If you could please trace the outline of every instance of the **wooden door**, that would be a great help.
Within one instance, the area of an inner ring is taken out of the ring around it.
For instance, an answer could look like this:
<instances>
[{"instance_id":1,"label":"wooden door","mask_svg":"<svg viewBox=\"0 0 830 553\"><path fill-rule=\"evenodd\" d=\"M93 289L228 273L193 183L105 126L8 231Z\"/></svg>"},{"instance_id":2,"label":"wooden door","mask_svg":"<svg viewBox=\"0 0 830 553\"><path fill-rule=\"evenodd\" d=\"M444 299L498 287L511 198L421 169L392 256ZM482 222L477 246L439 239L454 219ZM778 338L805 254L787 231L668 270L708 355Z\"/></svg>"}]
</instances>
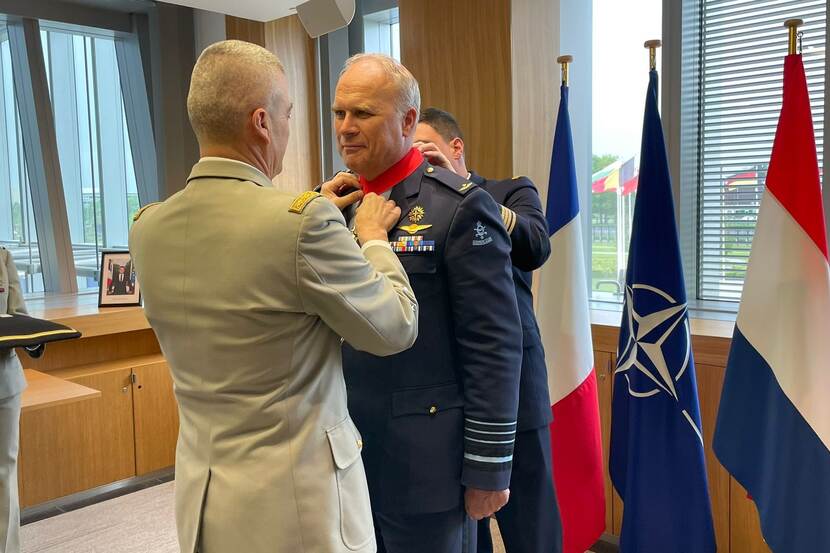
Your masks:
<instances>
[{"instance_id":1,"label":"wooden door","mask_svg":"<svg viewBox=\"0 0 830 553\"><path fill-rule=\"evenodd\" d=\"M177 406L173 390L173 383L167 363L161 362L133 368L135 379L133 385L135 433L136 472L139 476L174 465L176 443L179 423Z\"/></svg>"},{"instance_id":2,"label":"wooden door","mask_svg":"<svg viewBox=\"0 0 830 553\"><path fill-rule=\"evenodd\" d=\"M712 512L717 544L717 550L722 553L730 553L729 524L729 498L730 476L714 455L712 443L723 384L725 369L719 366L700 364L696 364L696 374L704 441L704 448Z\"/></svg>"},{"instance_id":3,"label":"wooden door","mask_svg":"<svg viewBox=\"0 0 830 553\"><path fill-rule=\"evenodd\" d=\"M747 495L747 491L736 481L730 477L730 539L731 553L772 553L770 549L763 539L761 532L759 517L755 504ZM817 546L817 551L822 548Z\"/></svg>"},{"instance_id":4,"label":"wooden door","mask_svg":"<svg viewBox=\"0 0 830 553\"><path fill-rule=\"evenodd\" d=\"M606 514L606 524L605 533L613 534L612 486L608 469L608 457L610 449L611 411L612 387L612 375L611 354L606 352L594 351L594 365L597 376L597 380L601 426L603 462L604 472Z\"/></svg>"},{"instance_id":5,"label":"wooden door","mask_svg":"<svg viewBox=\"0 0 830 553\"><path fill-rule=\"evenodd\" d=\"M67 380L102 391L101 397L77 403L24 413L21 417L21 434L19 462L20 505L25 507L134 476L135 472L135 459L133 423L132 389L130 385L130 369L126 368L70 378Z\"/></svg>"}]
</instances>

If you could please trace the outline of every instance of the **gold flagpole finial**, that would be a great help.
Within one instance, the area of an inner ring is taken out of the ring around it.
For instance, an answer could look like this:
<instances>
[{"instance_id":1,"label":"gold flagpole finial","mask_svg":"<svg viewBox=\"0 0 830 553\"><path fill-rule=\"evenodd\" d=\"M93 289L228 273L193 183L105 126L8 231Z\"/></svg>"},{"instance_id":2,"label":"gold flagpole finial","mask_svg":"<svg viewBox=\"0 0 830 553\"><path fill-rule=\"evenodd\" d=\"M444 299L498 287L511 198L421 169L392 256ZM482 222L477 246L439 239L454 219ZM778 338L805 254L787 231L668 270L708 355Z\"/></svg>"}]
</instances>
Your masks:
<instances>
[{"instance_id":1,"label":"gold flagpole finial","mask_svg":"<svg viewBox=\"0 0 830 553\"><path fill-rule=\"evenodd\" d=\"M662 41L658 39L653 40L649 40L644 43L644 47L649 49L649 56L650 70L656 70L656 50L662 46Z\"/></svg>"},{"instance_id":2,"label":"gold flagpole finial","mask_svg":"<svg viewBox=\"0 0 830 553\"><path fill-rule=\"evenodd\" d=\"M797 53L797 48L798 28L804 24L802 19L795 18L785 21L784 26L788 28L789 39L788 44L788 54L792 55Z\"/></svg>"},{"instance_id":3,"label":"gold flagpole finial","mask_svg":"<svg viewBox=\"0 0 830 553\"><path fill-rule=\"evenodd\" d=\"M569 82L569 64L573 62L573 56L569 55L562 55L557 58L557 63L561 64L561 76L563 85L568 86Z\"/></svg>"}]
</instances>

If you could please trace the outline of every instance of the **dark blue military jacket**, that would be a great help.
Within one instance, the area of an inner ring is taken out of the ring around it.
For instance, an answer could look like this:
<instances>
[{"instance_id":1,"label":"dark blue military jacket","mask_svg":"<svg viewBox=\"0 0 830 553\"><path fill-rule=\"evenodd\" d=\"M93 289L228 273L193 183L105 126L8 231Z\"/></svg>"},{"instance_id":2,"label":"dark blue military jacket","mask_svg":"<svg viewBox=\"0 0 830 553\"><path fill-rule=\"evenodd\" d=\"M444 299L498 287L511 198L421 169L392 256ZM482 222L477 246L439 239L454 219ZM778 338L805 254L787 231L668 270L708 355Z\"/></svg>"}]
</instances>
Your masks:
<instances>
[{"instance_id":1,"label":"dark blue military jacket","mask_svg":"<svg viewBox=\"0 0 830 553\"><path fill-rule=\"evenodd\" d=\"M490 194L502 207L502 216L512 242L513 277L522 324L523 344L523 354L519 400L518 431L533 429L549 424L552 419L544 351L534 310L531 286L532 282L532 271L541 267L550 255L550 243L547 225L537 190L529 178L521 177L502 181L488 180L472 172L470 179Z\"/></svg>"},{"instance_id":2,"label":"dark blue military jacket","mask_svg":"<svg viewBox=\"0 0 830 553\"><path fill-rule=\"evenodd\" d=\"M441 168L435 168L424 162L419 169L392 189L390 198L402 209L402 219L389 237L410 280L419 303L419 336L411 350L383 359L343 345L343 363L351 415L363 435L363 456L374 510L387 513L426 513L448 511L460 505L464 486L498 491L509 487L516 423L522 342L521 325L512 278L510 255L511 245L496 202L475 184Z\"/></svg>"}]
</instances>

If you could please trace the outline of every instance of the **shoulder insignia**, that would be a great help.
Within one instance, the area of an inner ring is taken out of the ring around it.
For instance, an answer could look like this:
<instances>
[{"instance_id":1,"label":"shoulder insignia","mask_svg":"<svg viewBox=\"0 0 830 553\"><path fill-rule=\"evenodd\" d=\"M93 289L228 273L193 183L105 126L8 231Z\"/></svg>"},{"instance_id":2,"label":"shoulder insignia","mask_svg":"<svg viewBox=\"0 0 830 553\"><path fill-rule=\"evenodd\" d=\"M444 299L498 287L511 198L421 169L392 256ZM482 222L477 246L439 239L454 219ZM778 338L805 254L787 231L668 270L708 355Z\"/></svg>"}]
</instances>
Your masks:
<instances>
[{"instance_id":1,"label":"shoulder insignia","mask_svg":"<svg viewBox=\"0 0 830 553\"><path fill-rule=\"evenodd\" d=\"M317 192L311 191L306 191L296 197L289 208L289 212L301 214L307 206L307 205L316 198L321 196L321 194Z\"/></svg>"},{"instance_id":2,"label":"shoulder insignia","mask_svg":"<svg viewBox=\"0 0 830 553\"><path fill-rule=\"evenodd\" d=\"M138 220L141 216L148 208L158 205L162 202L153 202L142 207L135 213L132 220L133 220L133 222L139 221Z\"/></svg>"},{"instance_id":3,"label":"shoulder insignia","mask_svg":"<svg viewBox=\"0 0 830 553\"><path fill-rule=\"evenodd\" d=\"M431 178L437 181L458 193L462 195L466 194L477 186L475 183L466 180L451 171L438 167L429 166L425 172L427 177Z\"/></svg>"},{"instance_id":4,"label":"shoulder insignia","mask_svg":"<svg viewBox=\"0 0 830 553\"><path fill-rule=\"evenodd\" d=\"M523 176L519 175L512 177L512 180L517 180L523 178Z\"/></svg>"}]
</instances>

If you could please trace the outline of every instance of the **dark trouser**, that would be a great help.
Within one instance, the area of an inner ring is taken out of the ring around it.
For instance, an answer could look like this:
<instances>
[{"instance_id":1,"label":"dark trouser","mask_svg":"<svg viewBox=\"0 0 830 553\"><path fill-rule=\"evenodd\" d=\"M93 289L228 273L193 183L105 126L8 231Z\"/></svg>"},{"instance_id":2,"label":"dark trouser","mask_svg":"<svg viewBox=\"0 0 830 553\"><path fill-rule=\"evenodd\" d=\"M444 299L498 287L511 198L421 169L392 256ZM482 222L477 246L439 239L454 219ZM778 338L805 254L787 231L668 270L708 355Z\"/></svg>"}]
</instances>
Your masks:
<instances>
[{"instance_id":1,"label":"dark trouser","mask_svg":"<svg viewBox=\"0 0 830 553\"><path fill-rule=\"evenodd\" d=\"M507 553L562 553L562 526L553 482L549 428L544 426L540 428L517 432L510 485L510 498L506 506L495 514ZM478 531L478 553L492 553L493 549L488 518L479 522Z\"/></svg>"},{"instance_id":2,"label":"dark trouser","mask_svg":"<svg viewBox=\"0 0 830 553\"><path fill-rule=\"evenodd\" d=\"M466 515L463 506L447 512L424 514L386 514L374 512L374 520L378 549L378 553L476 553L475 534L468 529L475 529L475 523ZM465 524L468 531L463 531Z\"/></svg>"}]
</instances>

